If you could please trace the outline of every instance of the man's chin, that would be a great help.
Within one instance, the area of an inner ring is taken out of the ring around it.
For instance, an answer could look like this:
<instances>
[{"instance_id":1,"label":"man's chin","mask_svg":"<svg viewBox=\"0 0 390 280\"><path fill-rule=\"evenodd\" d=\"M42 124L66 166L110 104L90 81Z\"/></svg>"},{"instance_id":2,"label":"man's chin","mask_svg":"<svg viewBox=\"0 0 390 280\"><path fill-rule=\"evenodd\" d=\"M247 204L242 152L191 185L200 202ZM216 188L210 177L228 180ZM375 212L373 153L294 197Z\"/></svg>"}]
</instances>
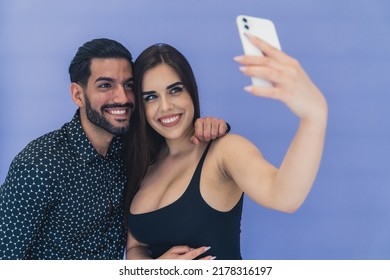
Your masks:
<instances>
[{"instance_id":1,"label":"man's chin","mask_svg":"<svg viewBox=\"0 0 390 280\"><path fill-rule=\"evenodd\" d=\"M122 136L126 134L129 130L130 125L129 124L129 120L123 119L123 121L119 120L110 120L100 115L91 109L90 111L87 111L87 116L89 121L107 132L115 136Z\"/></svg>"},{"instance_id":2,"label":"man's chin","mask_svg":"<svg viewBox=\"0 0 390 280\"><path fill-rule=\"evenodd\" d=\"M122 136L129 132L129 126L125 126L123 127L112 127L109 132L116 136Z\"/></svg>"}]
</instances>

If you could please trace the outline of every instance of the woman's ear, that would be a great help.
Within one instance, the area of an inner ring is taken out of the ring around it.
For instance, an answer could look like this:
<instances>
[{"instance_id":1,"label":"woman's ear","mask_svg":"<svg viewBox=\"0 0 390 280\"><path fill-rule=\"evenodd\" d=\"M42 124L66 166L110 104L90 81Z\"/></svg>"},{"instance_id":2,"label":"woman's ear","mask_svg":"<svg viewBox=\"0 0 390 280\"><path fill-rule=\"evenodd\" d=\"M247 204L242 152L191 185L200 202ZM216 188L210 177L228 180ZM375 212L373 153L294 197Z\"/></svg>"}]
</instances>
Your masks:
<instances>
[{"instance_id":1,"label":"woman's ear","mask_svg":"<svg viewBox=\"0 0 390 280\"><path fill-rule=\"evenodd\" d=\"M82 86L81 86L77 83L71 83L70 87L71 95L72 98L74 102L77 106L81 108L85 106L84 92Z\"/></svg>"}]
</instances>

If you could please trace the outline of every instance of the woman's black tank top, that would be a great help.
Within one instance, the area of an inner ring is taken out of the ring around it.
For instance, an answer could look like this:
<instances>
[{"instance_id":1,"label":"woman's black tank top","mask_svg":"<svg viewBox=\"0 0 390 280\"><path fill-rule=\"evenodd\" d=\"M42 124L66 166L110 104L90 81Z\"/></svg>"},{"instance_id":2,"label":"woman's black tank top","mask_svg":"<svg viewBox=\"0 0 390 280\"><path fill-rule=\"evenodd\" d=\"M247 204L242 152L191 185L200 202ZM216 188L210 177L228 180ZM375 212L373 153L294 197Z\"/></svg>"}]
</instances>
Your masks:
<instances>
[{"instance_id":1,"label":"woman's black tank top","mask_svg":"<svg viewBox=\"0 0 390 280\"><path fill-rule=\"evenodd\" d=\"M226 259L228 260L237 259L241 259L240 246L240 231L243 200L243 194L233 209L227 212L222 212L214 209L207 204L203 199L200 192L200 177L203 164L211 143L210 143L204 152L198 164L191 180L187 188L181 197L173 203L162 208L151 212L140 214L133 214L129 213L128 218L129 227L134 237L139 241L143 243L148 244L153 258L157 258L174 246L179 245L187 245L193 248L197 248L201 246L210 246L210 249L198 258L208 255L215 256L218 260Z\"/></svg>"}]
</instances>

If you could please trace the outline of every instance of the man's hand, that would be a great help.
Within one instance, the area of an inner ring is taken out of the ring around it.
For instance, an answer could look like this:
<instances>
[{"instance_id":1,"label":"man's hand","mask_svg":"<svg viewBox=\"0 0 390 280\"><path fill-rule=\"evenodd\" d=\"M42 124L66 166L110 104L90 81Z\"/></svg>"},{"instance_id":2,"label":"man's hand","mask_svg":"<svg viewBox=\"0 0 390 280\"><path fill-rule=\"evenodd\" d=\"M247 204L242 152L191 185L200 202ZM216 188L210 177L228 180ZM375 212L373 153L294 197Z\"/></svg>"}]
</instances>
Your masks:
<instances>
[{"instance_id":1,"label":"man's hand","mask_svg":"<svg viewBox=\"0 0 390 280\"><path fill-rule=\"evenodd\" d=\"M208 142L211 140L218 138L226 134L228 127L227 123L224 120L216 118L210 117L204 117L206 118L201 118L197 119L194 126L195 130L195 134L191 137L191 141L195 144L199 144L201 141Z\"/></svg>"}]
</instances>

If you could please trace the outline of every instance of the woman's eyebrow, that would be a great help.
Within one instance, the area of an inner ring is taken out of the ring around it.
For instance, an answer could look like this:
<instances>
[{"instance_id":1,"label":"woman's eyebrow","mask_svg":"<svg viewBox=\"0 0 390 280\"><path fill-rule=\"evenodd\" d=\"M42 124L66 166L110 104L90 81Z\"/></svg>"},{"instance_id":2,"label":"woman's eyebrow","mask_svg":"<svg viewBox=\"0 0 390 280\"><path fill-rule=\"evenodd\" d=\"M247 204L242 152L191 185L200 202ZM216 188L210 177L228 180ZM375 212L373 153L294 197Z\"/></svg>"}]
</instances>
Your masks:
<instances>
[{"instance_id":1,"label":"woman's eyebrow","mask_svg":"<svg viewBox=\"0 0 390 280\"><path fill-rule=\"evenodd\" d=\"M183 83L179 81L180 82L176 82L166 87L166 89L169 89L178 85L183 85Z\"/></svg>"}]
</instances>

